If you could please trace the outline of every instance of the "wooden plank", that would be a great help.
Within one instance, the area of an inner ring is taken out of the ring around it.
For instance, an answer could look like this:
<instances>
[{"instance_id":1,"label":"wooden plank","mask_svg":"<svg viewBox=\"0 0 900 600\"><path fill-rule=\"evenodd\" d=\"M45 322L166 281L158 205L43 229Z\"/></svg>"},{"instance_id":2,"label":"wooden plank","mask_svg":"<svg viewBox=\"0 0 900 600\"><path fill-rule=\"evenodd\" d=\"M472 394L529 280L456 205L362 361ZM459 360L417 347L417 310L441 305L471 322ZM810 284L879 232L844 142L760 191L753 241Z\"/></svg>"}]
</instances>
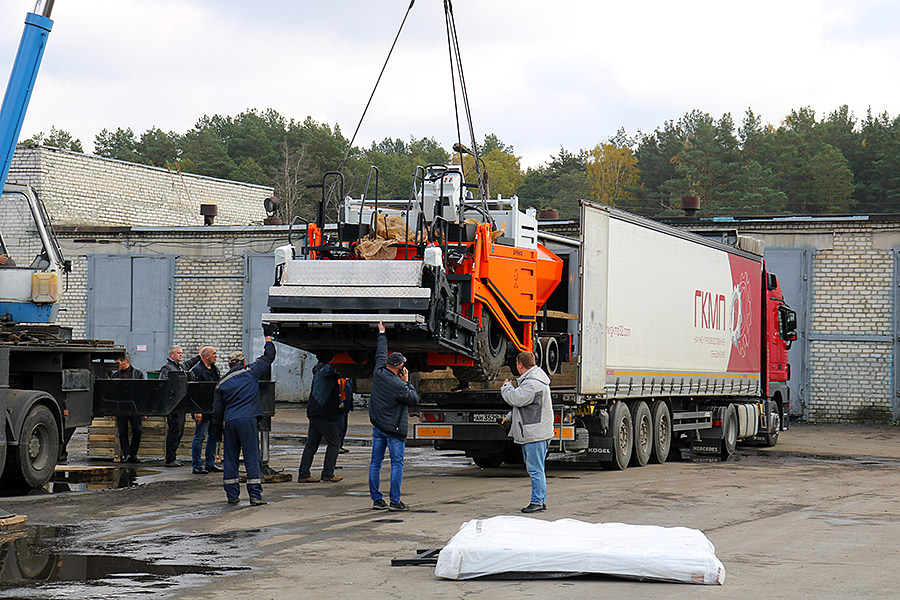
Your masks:
<instances>
[{"instance_id":1,"label":"wooden plank","mask_svg":"<svg viewBox=\"0 0 900 600\"><path fill-rule=\"evenodd\" d=\"M5 528L16 526L23 524L27 521L27 515L17 515L13 514L5 517L0 518L0 527Z\"/></svg>"}]
</instances>

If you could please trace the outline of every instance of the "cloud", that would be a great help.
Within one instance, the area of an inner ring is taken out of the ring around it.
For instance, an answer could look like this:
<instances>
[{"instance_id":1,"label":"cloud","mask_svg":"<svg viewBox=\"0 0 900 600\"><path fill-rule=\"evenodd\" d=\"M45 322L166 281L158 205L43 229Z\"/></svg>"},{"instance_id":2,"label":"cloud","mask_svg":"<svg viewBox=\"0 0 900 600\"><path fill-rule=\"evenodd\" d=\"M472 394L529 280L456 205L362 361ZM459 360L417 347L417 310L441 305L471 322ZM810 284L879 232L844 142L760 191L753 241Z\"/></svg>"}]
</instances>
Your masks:
<instances>
[{"instance_id":1,"label":"cloud","mask_svg":"<svg viewBox=\"0 0 900 600\"><path fill-rule=\"evenodd\" d=\"M860 117L868 108L900 114L900 87L893 76L900 65L900 40L891 29L900 8L874 0L761 0L752 4L701 0L612 3L587 0L559 0L550 4L533 0L493 0L489 2L459 1L453 6L477 138L493 132L517 150L526 166L540 165L562 146L573 151L592 147L622 128L647 132L696 108L718 116L729 111L738 123L748 106L767 121L777 123L792 109L810 105L820 116L846 103ZM72 132L90 150L94 136L103 128L130 127L138 134L152 126L184 133L204 114L234 115L248 108L272 108L297 121L311 115L317 121L339 125L348 137L356 126L408 4L408 0L249 3L236 0L81 0L56 3L53 28L22 136L56 127ZM361 146L388 137L432 137L449 147L456 135L442 3L419 1L414 5L356 142ZM11 66L27 7L10 1L0 5L0 70Z\"/></svg>"}]
</instances>

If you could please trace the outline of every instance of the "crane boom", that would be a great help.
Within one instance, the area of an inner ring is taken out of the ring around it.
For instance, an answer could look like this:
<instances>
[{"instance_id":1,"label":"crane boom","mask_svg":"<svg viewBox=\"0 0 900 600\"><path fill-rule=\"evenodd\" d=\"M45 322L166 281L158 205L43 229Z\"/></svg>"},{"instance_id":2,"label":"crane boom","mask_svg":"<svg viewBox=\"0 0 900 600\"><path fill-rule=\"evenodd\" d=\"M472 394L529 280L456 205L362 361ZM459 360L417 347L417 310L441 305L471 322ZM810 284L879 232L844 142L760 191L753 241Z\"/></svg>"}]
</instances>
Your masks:
<instances>
[{"instance_id":1,"label":"crane boom","mask_svg":"<svg viewBox=\"0 0 900 600\"><path fill-rule=\"evenodd\" d=\"M6 181L12 158L16 147L49 34L52 28L53 22L49 17L53 6L53 0L38 0L34 12L26 15L25 26L0 112L0 189Z\"/></svg>"}]
</instances>

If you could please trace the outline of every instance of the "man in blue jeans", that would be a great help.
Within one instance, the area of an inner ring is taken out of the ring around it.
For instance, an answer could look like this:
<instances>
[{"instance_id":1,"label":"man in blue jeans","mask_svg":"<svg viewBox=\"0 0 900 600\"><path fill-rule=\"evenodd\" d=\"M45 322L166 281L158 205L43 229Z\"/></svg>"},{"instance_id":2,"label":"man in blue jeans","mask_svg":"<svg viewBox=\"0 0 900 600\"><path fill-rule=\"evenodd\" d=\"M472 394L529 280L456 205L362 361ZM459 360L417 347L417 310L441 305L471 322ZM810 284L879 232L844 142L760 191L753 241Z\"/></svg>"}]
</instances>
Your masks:
<instances>
[{"instance_id":1,"label":"man in blue jeans","mask_svg":"<svg viewBox=\"0 0 900 600\"><path fill-rule=\"evenodd\" d=\"M206 474L212 472L222 472L220 468L215 465L215 461L217 450L217 444L211 426L212 414L202 414L198 413L192 415L195 421L195 430L191 446L192 452L192 474ZM201 361L194 366L191 371L195 381L219 383L220 373L216 365L217 359L217 350L211 346L204 346L200 351ZM205 454L205 464L203 460L203 450L204 442L206 443Z\"/></svg>"},{"instance_id":2,"label":"man in blue jeans","mask_svg":"<svg viewBox=\"0 0 900 600\"><path fill-rule=\"evenodd\" d=\"M369 414L373 429L373 443L369 474L369 489L374 509L387 509L393 511L408 511L408 506L401 501L401 489L405 449L408 425L408 407L418 404L419 396L409 381L409 373L405 366L406 358L399 352L388 354L386 331L383 321L378 323L379 332L369 404ZM386 448L389 452L391 464L389 504L385 503L380 488L380 474Z\"/></svg>"},{"instance_id":3,"label":"man in blue jeans","mask_svg":"<svg viewBox=\"0 0 900 600\"><path fill-rule=\"evenodd\" d=\"M516 443L521 445L526 469L531 479L532 492L529 505L522 509L522 513L532 513L546 510L546 494L545 461L550 439L554 436L553 415L549 382L549 377L540 367L536 366L534 355L530 352L522 352L517 355L516 366L519 373L515 387L507 378L500 389L503 400L513 408L504 420L512 419L510 434Z\"/></svg>"}]
</instances>

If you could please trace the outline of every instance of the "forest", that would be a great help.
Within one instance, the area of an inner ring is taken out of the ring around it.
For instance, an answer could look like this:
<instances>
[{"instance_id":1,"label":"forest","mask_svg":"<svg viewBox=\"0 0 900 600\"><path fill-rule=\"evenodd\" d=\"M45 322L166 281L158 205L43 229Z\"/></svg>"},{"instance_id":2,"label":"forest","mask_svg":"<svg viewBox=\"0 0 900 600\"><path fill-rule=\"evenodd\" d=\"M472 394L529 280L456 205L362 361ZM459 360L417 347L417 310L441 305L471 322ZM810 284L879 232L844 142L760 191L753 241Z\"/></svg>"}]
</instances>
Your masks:
<instances>
[{"instance_id":1,"label":"forest","mask_svg":"<svg viewBox=\"0 0 900 600\"><path fill-rule=\"evenodd\" d=\"M738 125L729 113L717 118L696 109L677 119L667 121L650 133L627 134L624 129L586 149L571 150L563 147L543 165L523 170L513 147L493 134L485 135L477 150L488 176L490 195L518 195L523 206L558 209L561 218L578 218L578 199L588 199L652 217L679 216L682 196L699 196L701 204L700 216L755 216L900 213L900 117L869 114L858 120L845 105L820 118L808 107L792 110L777 126L765 123L749 108ZM358 197L364 191L371 164L379 168L379 198L409 199L416 165L459 163L460 158L431 137L385 139L370 146L351 148L339 125L323 124L309 117L299 123L272 110L251 109L234 116L203 116L184 134L152 128L138 135L130 128L101 131L94 139L95 155L192 173L274 187L283 220L312 217L321 191L307 186L321 182L323 173L341 168L345 181L345 193ZM39 133L22 143L42 144L82 152L81 142L55 126L47 135ZM469 180L474 178L472 156L464 156L463 164ZM376 196L373 183L366 196Z\"/></svg>"}]
</instances>

